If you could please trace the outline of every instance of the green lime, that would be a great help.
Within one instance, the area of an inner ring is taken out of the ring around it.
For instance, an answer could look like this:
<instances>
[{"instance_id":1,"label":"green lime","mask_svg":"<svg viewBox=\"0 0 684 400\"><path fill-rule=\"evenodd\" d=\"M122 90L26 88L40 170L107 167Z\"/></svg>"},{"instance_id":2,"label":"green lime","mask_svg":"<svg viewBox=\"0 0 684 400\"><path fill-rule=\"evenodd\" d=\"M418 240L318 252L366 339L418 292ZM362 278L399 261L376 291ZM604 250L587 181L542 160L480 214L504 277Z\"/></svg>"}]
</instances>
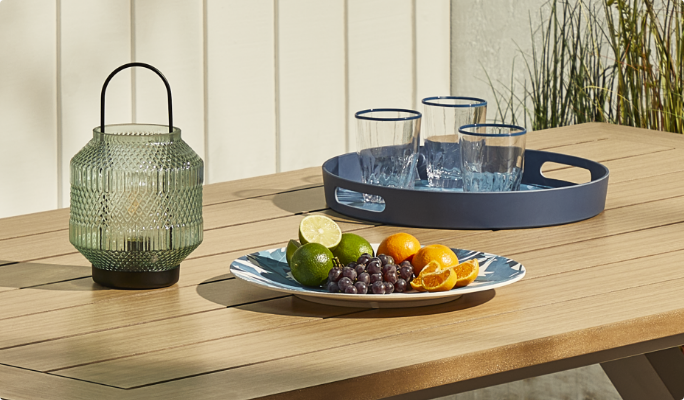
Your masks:
<instances>
[{"instance_id":1,"label":"green lime","mask_svg":"<svg viewBox=\"0 0 684 400\"><path fill-rule=\"evenodd\" d=\"M317 287L323 284L327 280L328 274L333 266L333 256L330 250L324 246L318 243L307 243L296 249L292 257L290 266L293 277L300 283L306 286Z\"/></svg>"},{"instance_id":2,"label":"green lime","mask_svg":"<svg viewBox=\"0 0 684 400\"><path fill-rule=\"evenodd\" d=\"M341 239L342 233L340 228L331 218L321 215L309 215L300 222L299 233L299 239L302 245L309 243L319 243L328 248L331 249L338 245Z\"/></svg>"},{"instance_id":3,"label":"green lime","mask_svg":"<svg viewBox=\"0 0 684 400\"><path fill-rule=\"evenodd\" d=\"M286 248L286 259L289 266L291 263L292 256L294 253L301 245L297 240L291 239L288 243L287 247Z\"/></svg>"},{"instance_id":4,"label":"green lime","mask_svg":"<svg viewBox=\"0 0 684 400\"><path fill-rule=\"evenodd\" d=\"M356 262L363 253L367 253L373 256L373 249L369 242L361 236L351 233L344 233L337 247L332 250L333 255L338 258L341 264L345 265L352 262Z\"/></svg>"}]
</instances>

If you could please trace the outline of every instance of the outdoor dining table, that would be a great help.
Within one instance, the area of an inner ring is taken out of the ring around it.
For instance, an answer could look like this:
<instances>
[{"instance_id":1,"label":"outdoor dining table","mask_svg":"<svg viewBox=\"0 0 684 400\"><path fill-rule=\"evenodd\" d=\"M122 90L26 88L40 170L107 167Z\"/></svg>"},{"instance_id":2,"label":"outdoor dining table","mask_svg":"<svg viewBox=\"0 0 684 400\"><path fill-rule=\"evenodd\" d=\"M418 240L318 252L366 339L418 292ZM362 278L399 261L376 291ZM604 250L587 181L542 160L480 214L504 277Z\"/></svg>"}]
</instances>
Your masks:
<instances>
[{"instance_id":1,"label":"outdoor dining table","mask_svg":"<svg viewBox=\"0 0 684 400\"><path fill-rule=\"evenodd\" d=\"M601 123L593 123L529 132L527 147L578 156L603 163L610 171L605 211L592 218L569 224L537 228L493 230L459 230L404 227L357 220L331 211L325 203L321 167L311 168L204 186L204 242L181 265L179 283L166 288L151 290L114 290L93 283L90 263L69 243L69 208L0 219L0 399L374 399L378 398L427 399L599 363L624 399L682 399L684 389L684 287L684 136ZM455 248L477 250L511 258L526 266L524 279L504 287L468 294L444 304L407 308L355 308L324 305L249 284L231 274L230 262L249 253L282 247L297 236L300 220L311 213L329 215L346 232L355 232L374 244L396 232L412 233L423 245L439 243ZM581 183L589 178L586 170L546 164L545 175Z\"/></svg>"}]
</instances>

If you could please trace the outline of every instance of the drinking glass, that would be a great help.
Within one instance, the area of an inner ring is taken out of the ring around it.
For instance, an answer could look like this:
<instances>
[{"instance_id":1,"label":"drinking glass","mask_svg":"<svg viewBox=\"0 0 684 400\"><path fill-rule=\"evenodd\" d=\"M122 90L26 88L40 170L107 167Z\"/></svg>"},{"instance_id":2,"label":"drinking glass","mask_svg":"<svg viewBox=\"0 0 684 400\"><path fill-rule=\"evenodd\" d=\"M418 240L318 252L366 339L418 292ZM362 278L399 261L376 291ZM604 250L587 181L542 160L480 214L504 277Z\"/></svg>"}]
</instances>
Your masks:
<instances>
[{"instance_id":1,"label":"drinking glass","mask_svg":"<svg viewBox=\"0 0 684 400\"><path fill-rule=\"evenodd\" d=\"M461 155L459 141L458 128L465 125L484 123L486 119L486 101L478 98L450 96L438 96L423 99L425 120L423 132L426 160L428 187L448 190L462 188L463 184L461 165Z\"/></svg>"},{"instance_id":2,"label":"drinking glass","mask_svg":"<svg viewBox=\"0 0 684 400\"><path fill-rule=\"evenodd\" d=\"M518 126L501 124L474 124L459 127L459 138L462 162L463 180L463 191L468 192L489 192L514 191L519 189L523 173L526 133L526 129Z\"/></svg>"},{"instance_id":3,"label":"drinking glass","mask_svg":"<svg viewBox=\"0 0 684 400\"><path fill-rule=\"evenodd\" d=\"M372 109L360 111L355 114L357 121L357 151L362 173L362 182L368 184L388 187L405 188L413 188L416 177L416 166L419 143L420 126L422 113L412 110L388 108ZM380 196L363 193L364 202L385 203Z\"/></svg>"}]
</instances>

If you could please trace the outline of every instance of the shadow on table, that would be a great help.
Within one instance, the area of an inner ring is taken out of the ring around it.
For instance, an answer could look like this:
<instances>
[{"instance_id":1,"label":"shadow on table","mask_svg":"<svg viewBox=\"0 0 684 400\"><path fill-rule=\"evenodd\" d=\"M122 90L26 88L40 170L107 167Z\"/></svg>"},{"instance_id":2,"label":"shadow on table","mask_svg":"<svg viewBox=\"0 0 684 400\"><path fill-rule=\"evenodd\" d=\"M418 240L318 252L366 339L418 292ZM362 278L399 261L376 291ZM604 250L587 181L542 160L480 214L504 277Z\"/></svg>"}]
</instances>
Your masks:
<instances>
[{"instance_id":1,"label":"shadow on table","mask_svg":"<svg viewBox=\"0 0 684 400\"><path fill-rule=\"evenodd\" d=\"M85 291L107 290L108 289L96 284L91 280L91 267L70 265L48 264L23 262L0 266L0 292L4 289L11 289L32 288L48 290Z\"/></svg>"},{"instance_id":2,"label":"shadow on table","mask_svg":"<svg viewBox=\"0 0 684 400\"><path fill-rule=\"evenodd\" d=\"M275 194L283 189L270 189L266 188L264 189L251 189L239 190L234 193L235 196L243 199L263 197L266 196L270 196ZM319 187L322 189L322 184L323 186L321 175L314 174L301 179L308 184L293 188L287 189L287 192L290 192Z\"/></svg>"},{"instance_id":3,"label":"shadow on table","mask_svg":"<svg viewBox=\"0 0 684 400\"><path fill-rule=\"evenodd\" d=\"M326 318L384 318L401 317L447 313L479 306L493 299L496 294L495 289L486 291L466 294L455 300L437 305L403 308L389 308L375 309L333 306L320 304L301 299L295 296L254 286L237 279L231 279L220 281L221 277L227 278L232 277L229 273L222 276L209 279L197 286L197 293L207 300L228 307L232 306L254 312L283 315L316 316ZM229 292L243 300L249 300L248 304L236 304L236 300Z\"/></svg>"}]
</instances>

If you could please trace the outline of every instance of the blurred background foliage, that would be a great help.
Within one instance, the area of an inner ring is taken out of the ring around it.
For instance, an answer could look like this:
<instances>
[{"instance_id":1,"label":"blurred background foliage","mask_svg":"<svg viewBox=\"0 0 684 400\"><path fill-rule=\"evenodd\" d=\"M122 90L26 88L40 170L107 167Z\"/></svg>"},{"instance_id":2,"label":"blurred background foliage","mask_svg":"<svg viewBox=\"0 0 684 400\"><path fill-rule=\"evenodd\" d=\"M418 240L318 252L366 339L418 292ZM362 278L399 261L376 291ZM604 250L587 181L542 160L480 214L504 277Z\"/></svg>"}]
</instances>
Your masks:
<instances>
[{"instance_id":1,"label":"blurred background foliage","mask_svg":"<svg viewBox=\"0 0 684 400\"><path fill-rule=\"evenodd\" d=\"M684 17L681 0L551 0L543 5L539 21L530 21L530 37L533 44L531 53L519 52L519 57L511 67L511 80L506 82L488 80L495 97L497 120L521 125L537 130L587 122L605 122L679 133L684 131L684 114L682 97L684 65ZM516 68L525 68L524 81L513 79Z\"/></svg>"}]
</instances>

